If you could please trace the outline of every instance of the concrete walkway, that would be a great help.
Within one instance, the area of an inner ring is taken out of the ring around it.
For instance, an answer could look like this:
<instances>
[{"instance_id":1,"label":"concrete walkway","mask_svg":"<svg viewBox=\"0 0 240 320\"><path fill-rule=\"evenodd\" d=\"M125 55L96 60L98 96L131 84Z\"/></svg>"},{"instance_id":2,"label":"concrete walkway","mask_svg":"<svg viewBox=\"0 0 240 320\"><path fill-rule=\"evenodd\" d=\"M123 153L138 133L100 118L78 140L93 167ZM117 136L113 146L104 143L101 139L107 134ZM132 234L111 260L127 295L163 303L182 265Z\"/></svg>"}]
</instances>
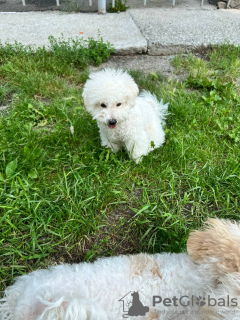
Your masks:
<instances>
[{"instance_id":1,"label":"concrete walkway","mask_svg":"<svg viewBox=\"0 0 240 320\"><path fill-rule=\"evenodd\" d=\"M126 13L99 15L96 13L77 13L47 12L5 13L0 13L0 39L3 43L7 41L12 42L16 40L24 44L43 45L48 45L48 36L60 37L62 33L65 38L72 37L85 37L83 38L93 37L97 39L98 31L105 41L112 43L119 54L126 54L147 53L153 55L169 55L188 51L212 44L219 44L227 40L240 46L240 10L229 9L227 10L216 10L214 6L205 5L202 9L199 5L189 8L186 4L183 6L177 5L173 8L169 7L151 8L146 7L129 9Z\"/></svg>"}]
</instances>

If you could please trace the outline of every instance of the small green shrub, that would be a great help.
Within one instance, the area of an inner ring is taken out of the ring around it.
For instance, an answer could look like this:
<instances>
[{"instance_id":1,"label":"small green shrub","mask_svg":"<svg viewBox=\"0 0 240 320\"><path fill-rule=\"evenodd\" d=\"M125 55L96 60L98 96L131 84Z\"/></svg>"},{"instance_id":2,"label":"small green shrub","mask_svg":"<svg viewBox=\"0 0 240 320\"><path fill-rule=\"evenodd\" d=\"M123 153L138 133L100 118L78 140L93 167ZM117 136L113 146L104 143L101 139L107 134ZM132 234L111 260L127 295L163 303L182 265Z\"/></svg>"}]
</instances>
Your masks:
<instances>
[{"instance_id":1,"label":"small green shrub","mask_svg":"<svg viewBox=\"0 0 240 320\"><path fill-rule=\"evenodd\" d=\"M111 13L122 12L126 11L129 7L130 6L126 6L126 0L116 0L115 3L115 8L114 6L113 8L111 3L109 7L109 12Z\"/></svg>"},{"instance_id":2,"label":"small green shrub","mask_svg":"<svg viewBox=\"0 0 240 320\"><path fill-rule=\"evenodd\" d=\"M52 52L54 58L57 58L62 61L62 60L70 64L81 67L86 66L89 64L93 64L100 65L101 63L109 58L111 53L115 52L113 46L109 42L105 43L99 35L98 40L94 40L94 39L90 37L86 40L77 38L75 39L70 38L66 40L62 38L57 39L52 36L49 37L50 47L49 47Z\"/></svg>"},{"instance_id":3,"label":"small green shrub","mask_svg":"<svg viewBox=\"0 0 240 320\"><path fill-rule=\"evenodd\" d=\"M63 36L59 38L49 37L49 47L44 47L46 46L36 48L29 46L24 46L20 43L16 42L13 44L8 43L4 44L0 43L0 64L3 63L11 57L19 56L24 57L34 56L38 63L42 63L44 69L48 63L51 67L57 63L60 65L71 65L82 68L90 64L100 65L104 61L110 57L111 53L115 52L113 46L108 42L105 43L99 34L97 41L90 37L86 40L82 38L68 38L66 41Z\"/></svg>"}]
</instances>

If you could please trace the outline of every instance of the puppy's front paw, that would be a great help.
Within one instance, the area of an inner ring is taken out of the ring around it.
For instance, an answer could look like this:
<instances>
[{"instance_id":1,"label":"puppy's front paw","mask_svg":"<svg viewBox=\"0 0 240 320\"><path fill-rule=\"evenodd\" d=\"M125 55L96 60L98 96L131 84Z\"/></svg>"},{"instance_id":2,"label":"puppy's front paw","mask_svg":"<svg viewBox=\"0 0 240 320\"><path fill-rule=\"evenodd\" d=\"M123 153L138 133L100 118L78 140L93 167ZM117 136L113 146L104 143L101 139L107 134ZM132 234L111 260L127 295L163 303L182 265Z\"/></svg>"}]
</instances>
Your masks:
<instances>
[{"instance_id":1,"label":"puppy's front paw","mask_svg":"<svg viewBox=\"0 0 240 320\"><path fill-rule=\"evenodd\" d=\"M140 157L136 159L132 159L134 160L136 164L138 164L142 161L142 157Z\"/></svg>"},{"instance_id":2,"label":"puppy's front paw","mask_svg":"<svg viewBox=\"0 0 240 320\"><path fill-rule=\"evenodd\" d=\"M116 153L120 150L120 146L117 144L112 143L111 145L110 143L110 147L112 151L112 152Z\"/></svg>"},{"instance_id":3,"label":"puppy's front paw","mask_svg":"<svg viewBox=\"0 0 240 320\"><path fill-rule=\"evenodd\" d=\"M112 152L117 153L119 151L120 147L119 145L111 142L107 140L108 141L104 140L104 142L102 139L101 144L102 146L108 148L110 148Z\"/></svg>"}]
</instances>

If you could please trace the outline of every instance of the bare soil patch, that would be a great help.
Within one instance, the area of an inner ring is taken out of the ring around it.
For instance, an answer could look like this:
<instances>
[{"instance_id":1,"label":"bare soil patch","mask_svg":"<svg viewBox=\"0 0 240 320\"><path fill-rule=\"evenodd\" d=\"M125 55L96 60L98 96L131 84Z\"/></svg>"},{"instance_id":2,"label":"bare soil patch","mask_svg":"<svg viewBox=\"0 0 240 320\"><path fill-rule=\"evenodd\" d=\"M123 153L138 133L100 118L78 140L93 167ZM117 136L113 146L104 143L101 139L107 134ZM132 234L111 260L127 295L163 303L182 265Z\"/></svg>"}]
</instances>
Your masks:
<instances>
[{"instance_id":1,"label":"bare soil patch","mask_svg":"<svg viewBox=\"0 0 240 320\"><path fill-rule=\"evenodd\" d=\"M96 67L92 66L90 68L90 72L96 71L100 69L109 68L121 69L128 70L138 70L146 74L150 72L158 73L162 74L164 78L176 80L182 80L187 76L184 74L175 74L175 68L172 66L171 61L174 56L158 56L140 55L122 56L116 55L111 57L106 63L102 63L100 67Z\"/></svg>"}]
</instances>

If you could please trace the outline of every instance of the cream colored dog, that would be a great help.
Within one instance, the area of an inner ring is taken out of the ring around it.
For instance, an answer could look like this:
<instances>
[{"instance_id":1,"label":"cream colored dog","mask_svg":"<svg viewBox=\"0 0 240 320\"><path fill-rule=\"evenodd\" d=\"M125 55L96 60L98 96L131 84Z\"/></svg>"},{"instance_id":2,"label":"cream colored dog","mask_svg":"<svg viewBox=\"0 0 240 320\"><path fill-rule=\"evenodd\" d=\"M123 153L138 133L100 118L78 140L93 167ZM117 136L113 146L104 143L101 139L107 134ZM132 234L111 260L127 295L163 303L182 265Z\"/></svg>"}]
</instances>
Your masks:
<instances>
[{"instance_id":1,"label":"cream colored dog","mask_svg":"<svg viewBox=\"0 0 240 320\"><path fill-rule=\"evenodd\" d=\"M204 320L223 319L240 320L240 225L233 222L215 219L209 219L207 228L203 231L195 231L191 233L187 243L188 253L176 254L165 253L152 255L143 253L137 255L102 258L93 263L83 263L71 265L59 265L46 270L38 270L26 275L19 277L13 285L6 289L5 295L0 304L0 320L118 320L126 318L140 320L174 319L185 320Z\"/></svg>"}]
</instances>

